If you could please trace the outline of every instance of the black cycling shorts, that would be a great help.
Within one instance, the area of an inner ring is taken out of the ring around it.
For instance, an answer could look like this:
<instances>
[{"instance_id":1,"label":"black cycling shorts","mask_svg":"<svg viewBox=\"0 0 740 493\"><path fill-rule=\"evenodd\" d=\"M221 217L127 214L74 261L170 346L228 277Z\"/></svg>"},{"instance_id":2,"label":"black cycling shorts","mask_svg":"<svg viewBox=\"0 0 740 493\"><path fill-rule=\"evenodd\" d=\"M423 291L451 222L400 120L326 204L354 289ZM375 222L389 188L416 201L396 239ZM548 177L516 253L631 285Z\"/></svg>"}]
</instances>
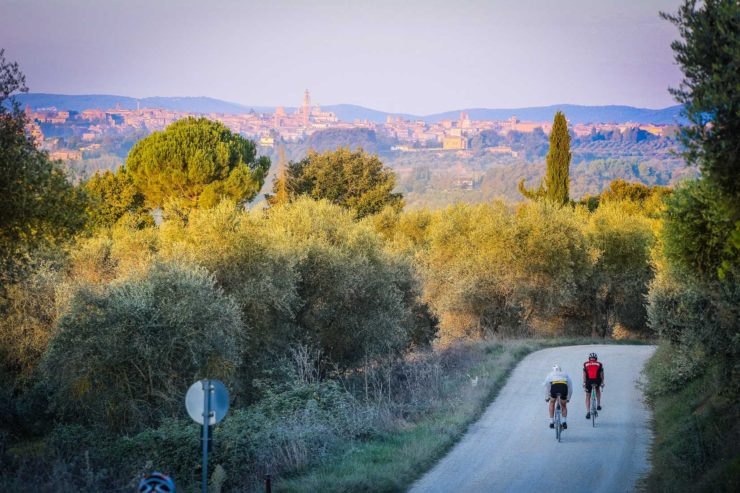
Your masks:
<instances>
[{"instance_id":1,"label":"black cycling shorts","mask_svg":"<svg viewBox=\"0 0 740 493\"><path fill-rule=\"evenodd\" d=\"M592 385L594 385L598 387L600 386L602 382L602 378L599 378L595 379L587 379L586 381L585 392L590 393L592 389Z\"/></svg>"},{"instance_id":2,"label":"black cycling shorts","mask_svg":"<svg viewBox=\"0 0 740 493\"><path fill-rule=\"evenodd\" d=\"M557 397L557 394L560 394L562 401L566 401L568 394L568 385L563 383L553 383L550 388L550 395L553 399Z\"/></svg>"}]
</instances>

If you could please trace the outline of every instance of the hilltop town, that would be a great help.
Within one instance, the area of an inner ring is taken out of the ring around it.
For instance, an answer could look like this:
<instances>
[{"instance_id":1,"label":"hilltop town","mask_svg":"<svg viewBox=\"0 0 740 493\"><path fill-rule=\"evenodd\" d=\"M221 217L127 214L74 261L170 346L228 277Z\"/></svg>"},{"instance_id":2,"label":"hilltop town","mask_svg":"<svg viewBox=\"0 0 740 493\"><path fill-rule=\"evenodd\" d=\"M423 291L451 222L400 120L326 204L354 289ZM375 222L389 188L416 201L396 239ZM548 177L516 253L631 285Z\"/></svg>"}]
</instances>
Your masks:
<instances>
[{"instance_id":1,"label":"hilltop town","mask_svg":"<svg viewBox=\"0 0 740 493\"><path fill-rule=\"evenodd\" d=\"M389 150L399 153L448 150L465 150L470 148L474 138L485 132L507 135L511 132L530 133L537 131L549 133L551 125L550 121L521 121L514 115L505 120L473 120L463 110L456 120L446 119L436 122L409 120L399 116L388 116L385 122L379 123L366 120L342 121L333 112L323 111L319 105L312 104L310 92L306 89L301 105L291 112L278 106L273 113L248 112L240 114L212 113L198 113L159 108L124 109L120 107L104 109L94 108L76 111L52 107L32 109L27 106L26 113L29 123L29 130L41 147L49 151L53 159L78 160L98 153L112 142L161 130L174 121L191 116L201 116L220 121L233 131L256 141L264 153L269 153L277 144L301 142L317 132L329 129L341 130L362 129L374 132L378 137L392 144ZM578 123L571 126L572 132L577 138L600 134L623 135L630 132L649 137L671 137L675 132L675 126L621 122L617 123ZM517 151L506 145L484 145L487 153L517 156Z\"/></svg>"}]
</instances>

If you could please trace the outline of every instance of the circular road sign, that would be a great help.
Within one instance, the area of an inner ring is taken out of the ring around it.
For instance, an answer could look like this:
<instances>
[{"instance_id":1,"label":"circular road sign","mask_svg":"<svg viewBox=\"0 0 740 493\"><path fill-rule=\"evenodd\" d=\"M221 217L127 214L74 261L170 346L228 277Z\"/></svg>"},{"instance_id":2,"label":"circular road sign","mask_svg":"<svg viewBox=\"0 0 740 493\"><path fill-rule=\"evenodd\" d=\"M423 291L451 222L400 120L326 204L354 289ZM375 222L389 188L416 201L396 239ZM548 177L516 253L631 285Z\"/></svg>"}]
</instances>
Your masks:
<instances>
[{"instance_id":1,"label":"circular road sign","mask_svg":"<svg viewBox=\"0 0 740 493\"><path fill-rule=\"evenodd\" d=\"M210 402L209 406L210 414L209 425L213 425L221 421L225 416L229 407L229 395L227 390L223 383L217 380L201 380L191 385L187 392L185 400L186 408L189 415L194 421L202 425L204 421L203 417L206 391L210 386Z\"/></svg>"}]
</instances>

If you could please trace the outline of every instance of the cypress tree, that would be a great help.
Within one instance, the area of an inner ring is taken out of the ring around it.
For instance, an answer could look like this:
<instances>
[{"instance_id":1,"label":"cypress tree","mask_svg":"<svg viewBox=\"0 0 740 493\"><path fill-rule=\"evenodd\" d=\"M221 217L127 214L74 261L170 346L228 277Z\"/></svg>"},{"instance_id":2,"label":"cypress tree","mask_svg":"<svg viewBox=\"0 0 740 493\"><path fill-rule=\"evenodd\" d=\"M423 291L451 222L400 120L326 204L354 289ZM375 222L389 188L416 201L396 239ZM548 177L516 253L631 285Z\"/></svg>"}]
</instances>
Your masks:
<instances>
[{"instance_id":1,"label":"cypress tree","mask_svg":"<svg viewBox=\"0 0 740 493\"><path fill-rule=\"evenodd\" d=\"M279 175L277 189L275 196L275 204L287 204L290 200L287 184L287 161L285 155L285 149L282 144L279 148Z\"/></svg>"},{"instance_id":2,"label":"cypress tree","mask_svg":"<svg viewBox=\"0 0 740 493\"><path fill-rule=\"evenodd\" d=\"M529 190L524 186L525 178L519 182L519 191L527 198L534 200L545 198L559 205L564 205L569 202L569 167L571 158L570 147L570 137L567 126L567 122L563 113L559 111L555 115L551 133L549 138L550 146L546 159L547 166L545 179L536 190Z\"/></svg>"},{"instance_id":3,"label":"cypress tree","mask_svg":"<svg viewBox=\"0 0 740 493\"><path fill-rule=\"evenodd\" d=\"M546 158L547 167L545 181L546 197L551 201L561 205L568 203L569 199L569 167L571 159L570 146L570 136L568 131L566 118L562 112L558 111L555 115L552 129L549 140L551 145Z\"/></svg>"}]
</instances>

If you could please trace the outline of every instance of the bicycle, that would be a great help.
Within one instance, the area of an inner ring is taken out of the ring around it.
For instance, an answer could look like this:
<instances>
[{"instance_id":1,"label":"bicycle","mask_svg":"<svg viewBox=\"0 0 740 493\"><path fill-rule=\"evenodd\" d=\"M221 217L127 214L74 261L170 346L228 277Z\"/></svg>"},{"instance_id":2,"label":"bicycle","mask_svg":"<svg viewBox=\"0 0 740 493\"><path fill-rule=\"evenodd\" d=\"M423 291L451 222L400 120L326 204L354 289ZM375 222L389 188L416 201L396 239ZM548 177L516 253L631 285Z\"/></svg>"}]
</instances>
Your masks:
<instances>
[{"instance_id":1,"label":"bicycle","mask_svg":"<svg viewBox=\"0 0 740 493\"><path fill-rule=\"evenodd\" d=\"M598 415L597 406L597 402L596 385L592 383L591 387L590 410L590 414L592 422L592 427L595 427L595 419Z\"/></svg>"},{"instance_id":2,"label":"bicycle","mask_svg":"<svg viewBox=\"0 0 740 493\"><path fill-rule=\"evenodd\" d=\"M554 426L556 434L556 439L559 443L561 441L562 423L561 398L561 394L557 393L556 396L556 402L554 416L554 422L555 426Z\"/></svg>"}]
</instances>

